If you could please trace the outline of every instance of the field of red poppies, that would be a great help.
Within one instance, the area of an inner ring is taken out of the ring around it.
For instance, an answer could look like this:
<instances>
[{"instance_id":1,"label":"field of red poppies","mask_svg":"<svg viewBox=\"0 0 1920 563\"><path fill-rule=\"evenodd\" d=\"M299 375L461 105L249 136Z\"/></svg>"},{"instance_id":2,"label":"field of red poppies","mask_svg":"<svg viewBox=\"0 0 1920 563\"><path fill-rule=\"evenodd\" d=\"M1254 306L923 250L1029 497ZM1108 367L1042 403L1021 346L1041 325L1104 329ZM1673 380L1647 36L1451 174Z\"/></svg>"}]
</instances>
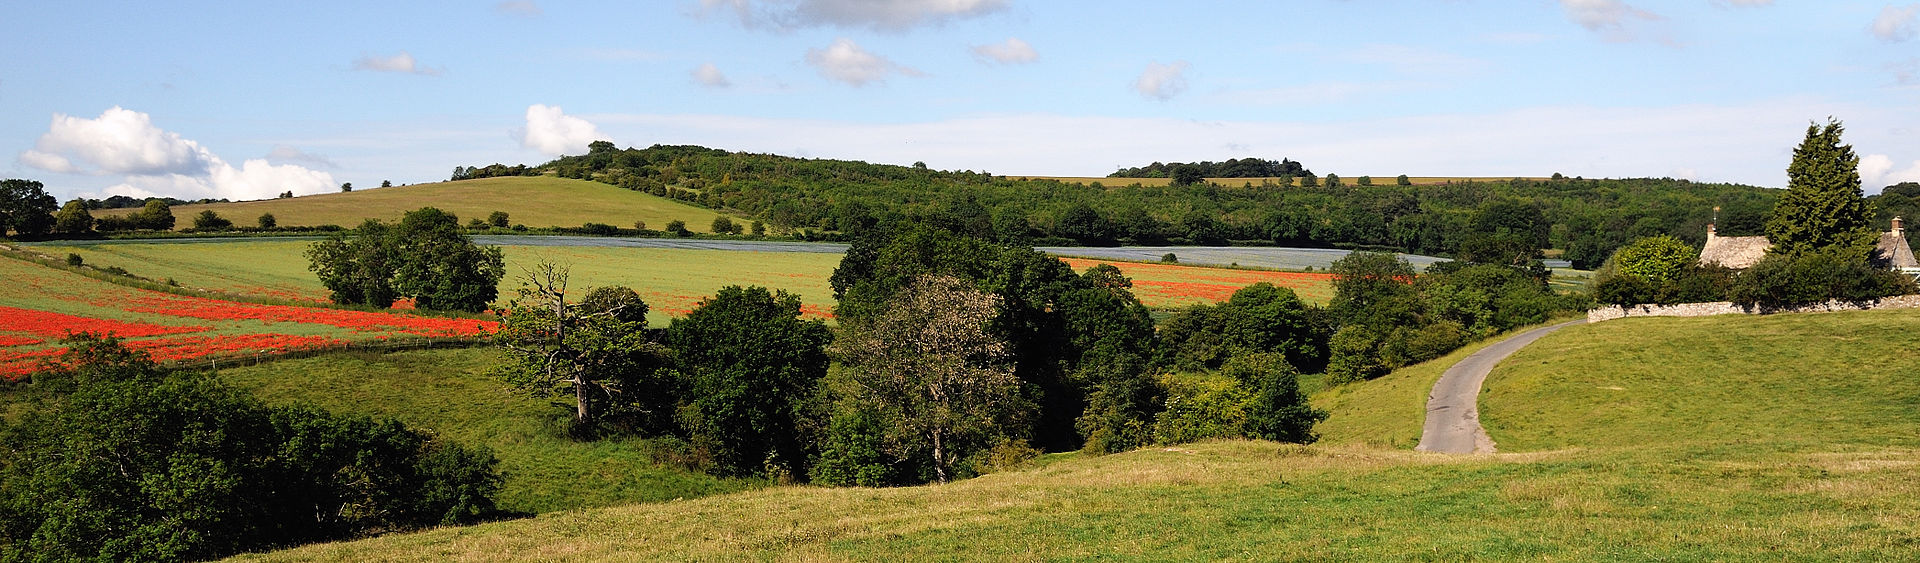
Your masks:
<instances>
[{"instance_id":1,"label":"field of red poppies","mask_svg":"<svg viewBox=\"0 0 1920 563\"><path fill-rule=\"evenodd\" d=\"M159 361L183 361L215 356L255 356L396 339L481 337L495 329L496 321L311 307L257 304L171 294L126 287L14 259L0 258L0 347L0 378L17 378L65 350L59 342L71 333L86 332L113 335L124 339L129 347L146 351Z\"/></svg>"},{"instance_id":2,"label":"field of red poppies","mask_svg":"<svg viewBox=\"0 0 1920 563\"><path fill-rule=\"evenodd\" d=\"M1245 270L1072 258L1061 258L1078 272L1099 264L1110 264L1118 268L1134 282L1133 292L1142 303L1154 308L1168 308L1225 301L1238 289L1261 282L1292 289L1306 301L1324 304L1330 300L1333 293L1330 274L1257 270Z\"/></svg>"}]
</instances>

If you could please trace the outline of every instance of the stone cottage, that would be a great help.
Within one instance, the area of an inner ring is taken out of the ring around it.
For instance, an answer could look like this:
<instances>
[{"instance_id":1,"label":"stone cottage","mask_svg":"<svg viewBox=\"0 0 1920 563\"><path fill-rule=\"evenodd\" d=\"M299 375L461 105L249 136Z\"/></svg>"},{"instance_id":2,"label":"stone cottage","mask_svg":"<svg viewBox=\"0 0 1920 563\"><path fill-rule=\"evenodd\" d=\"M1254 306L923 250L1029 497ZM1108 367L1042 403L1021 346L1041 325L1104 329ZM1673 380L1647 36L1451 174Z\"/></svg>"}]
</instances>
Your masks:
<instances>
[{"instance_id":1,"label":"stone cottage","mask_svg":"<svg viewBox=\"0 0 1920 563\"><path fill-rule=\"evenodd\" d=\"M1737 270L1749 268L1761 260L1772 245L1765 236L1728 237L1718 236L1714 224L1707 225L1707 239L1700 252L1699 263L1703 265L1718 265ZM1912 276L1920 277L1920 265L1904 234L1902 218L1894 217L1888 231L1880 234L1874 254L1874 261L1884 267Z\"/></svg>"}]
</instances>

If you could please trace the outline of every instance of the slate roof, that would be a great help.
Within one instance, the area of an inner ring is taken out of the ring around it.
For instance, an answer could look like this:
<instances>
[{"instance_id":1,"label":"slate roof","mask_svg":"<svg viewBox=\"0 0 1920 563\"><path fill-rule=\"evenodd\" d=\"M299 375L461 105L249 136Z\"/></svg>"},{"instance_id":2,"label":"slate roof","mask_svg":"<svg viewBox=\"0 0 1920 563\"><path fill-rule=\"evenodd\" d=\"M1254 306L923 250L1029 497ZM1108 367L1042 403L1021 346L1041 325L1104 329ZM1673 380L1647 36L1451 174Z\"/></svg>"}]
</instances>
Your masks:
<instances>
[{"instance_id":1,"label":"slate roof","mask_svg":"<svg viewBox=\"0 0 1920 563\"><path fill-rule=\"evenodd\" d=\"M1886 267L1894 269L1901 269L1920 268L1920 260L1916 260L1915 254L1906 240L1903 231L1895 230L1880 234L1875 252L1875 260Z\"/></svg>"}]
</instances>

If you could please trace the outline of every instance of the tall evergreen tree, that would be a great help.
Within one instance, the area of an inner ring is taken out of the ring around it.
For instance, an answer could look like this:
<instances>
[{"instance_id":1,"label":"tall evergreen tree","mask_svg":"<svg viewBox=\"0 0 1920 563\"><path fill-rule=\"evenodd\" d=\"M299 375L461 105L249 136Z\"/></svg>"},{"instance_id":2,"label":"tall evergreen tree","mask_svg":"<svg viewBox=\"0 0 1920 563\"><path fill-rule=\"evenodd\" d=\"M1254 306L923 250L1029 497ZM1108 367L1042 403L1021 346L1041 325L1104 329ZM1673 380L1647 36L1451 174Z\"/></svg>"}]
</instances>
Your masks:
<instances>
[{"instance_id":1,"label":"tall evergreen tree","mask_svg":"<svg viewBox=\"0 0 1920 563\"><path fill-rule=\"evenodd\" d=\"M1870 220L1872 216L1862 196L1861 181L1857 168L1859 160L1851 145L1841 144L1842 124L1831 118L1826 125L1810 124L1804 140L1795 150L1788 172L1788 189L1779 199L1764 229L1773 246L1772 252L1789 256L1799 256L1813 251L1834 247L1864 255L1875 243L1875 232Z\"/></svg>"}]
</instances>

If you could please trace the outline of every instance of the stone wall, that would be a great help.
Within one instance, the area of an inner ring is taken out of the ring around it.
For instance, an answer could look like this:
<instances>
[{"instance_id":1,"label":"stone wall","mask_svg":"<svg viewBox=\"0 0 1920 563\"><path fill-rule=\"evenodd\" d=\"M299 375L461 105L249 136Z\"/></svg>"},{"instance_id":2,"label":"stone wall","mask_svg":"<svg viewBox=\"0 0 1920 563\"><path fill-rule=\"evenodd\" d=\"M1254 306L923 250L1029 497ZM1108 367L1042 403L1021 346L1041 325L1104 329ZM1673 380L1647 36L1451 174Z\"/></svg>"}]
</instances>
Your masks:
<instances>
[{"instance_id":1,"label":"stone wall","mask_svg":"<svg viewBox=\"0 0 1920 563\"><path fill-rule=\"evenodd\" d=\"M1804 306L1779 308L1755 306L1743 306L1729 302L1690 303L1671 305L1652 305L1610 306L1600 307L1589 311L1588 316L1589 323L1628 317L1696 317L1729 314L1760 314L1826 312L1880 309L1899 309L1920 308L1920 295L1903 295L1872 301L1857 302L1836 300Z\"/></svg>"}]
</instances>

